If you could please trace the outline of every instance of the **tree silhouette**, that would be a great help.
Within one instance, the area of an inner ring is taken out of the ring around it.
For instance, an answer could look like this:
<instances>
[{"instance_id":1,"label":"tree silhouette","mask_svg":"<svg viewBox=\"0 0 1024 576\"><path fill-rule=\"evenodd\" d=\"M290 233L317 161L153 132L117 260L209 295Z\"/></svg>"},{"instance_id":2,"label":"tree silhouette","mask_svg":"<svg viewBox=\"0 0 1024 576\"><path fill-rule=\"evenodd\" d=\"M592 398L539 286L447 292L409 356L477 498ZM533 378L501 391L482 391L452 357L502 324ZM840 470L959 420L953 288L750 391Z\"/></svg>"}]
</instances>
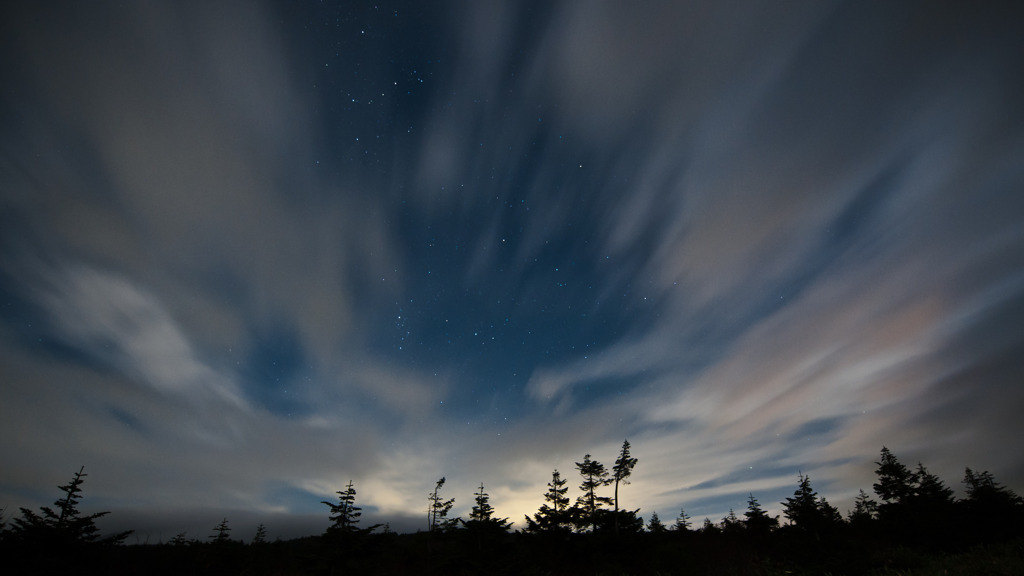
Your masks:
<instances>
[{"instance_id":1,"label":"tree silhouette","mask_svg":"<svg viewBox=\"0 0 1024 576\"><path fill-rule=\"evenodd\" d=\"M1007 510L1024 505L1024 499L998 483L990 472L984 470L976 474L969 466L965 471L965 475L963 481L967 495L966 502L993 510L1003 509Z\"/></svg>"},{"instance_id":2,"label":"tree silhouette","mask_svg":"<svg viewBox=\"0 0 1024 576\"><path fill-rule=\"evenodd\" d=\"M804 532L812 534L819 538L823 533L840 524L843 520L837 509L829 504L825 498L819 498L816 492L812 488L809 476L800 473L798 477L798 487L793 497L787 497L783 503L783 512L793 526Z\"/></svg>"},{"instance_id":3,"label":"tree silhouette","mask_svg":"<svg viewBox=\"0 0 1024 576\"><path fill-rule=\"evenodd\" d=\"M569 508L570 499L566 495L568 489L566 480L562 479L559 471L555 469L552 474L552 479L544 496L545 502L535 514L533 519L526 515L527 530L531 532L567 532L571 530L572 520Z\"/></svg>"},{"instance_id":4,"label":"tree silhouette","mask_svg":"<svg viewBox=\"0 0 1024 576\"><path fill-rule=\"evenodd\" d=\"M939 540L948 542L952 536L951 529L954 523L954 506L953 492L935 475L929 472L925 466L919 463L915 471L900 463L888 448L883 446L876 474L879 480L873 486L882 502L878 507L879 519L888 535L906 542L942 544Z\"/></svg>"},{"instance_id":5,"label":"tree silhouette","mask_svg":"<svg viewBox=\"0 0 1024 576\"><path fill-rule=\"evenodd\" d=\"M849 513L848 518L849 523L854 527L865 528L878 518L878 505L862 488L854 503L854 509Z\"/></svg>"},{"instance_id":6,"label":"tree silhouette","mask_svg":"<svg viewBox=\"0 0 1024 576\"><path fill-rule=\"evenodd\" d=\"M763 509L753 494L750 494L748 500L748 507L744 514L743 524L749 533L759 535L764 535L770 532L778 526L778 518L769 516Z\"/></svg>"},{"instance_id":7,"label":"tree silhouette","mask_svg":"<svg viewBox=\"0 0 1024 576\"><path fill-rule=\"evenodd\" d=\"M1011 490L997 483L989 471L974 472L969 466L965 471L963 482L967 496L962 502L967 523L975 533L975 539L989 539L996 540L1010 537L1014 535L1024 533L1024 500Z\"/></svg>"},{"instance_id":8,"label":"tree silhouette","mask_svg":"<svg viewBox=\"0 0 1024 576\"><path fill-rule=\"evenodd\" d=\"M48 543L52 545L65 545L91 543L120 544L132 531L127 531L103 538L99 538L99 530L94 521L110 512L101 512L83 516L78 509L78 503L81 498L82 485L86 476L83 465L68 484L57 487L65 494L54 503L56 510L45 506L40 508L42 516L26 508L20 508L22 517L14 519L11 531L14 539L26 543Z\"/></svg>"},{"instance_id":9,"label":"tree silhouette","mask_svg":"<svg viewBox=\"0 0 1024 576\"><path fill-rule=\"evenodd\" d=\"M684 509L681 509L679 514L676 519L674 526L674 529L679 532L685 532L689 531L690 527L692 526L692 522L690 520L690 516L686 513Z\"/></svg>"},{"instance_id":10,"label":"tree silhouette","mask_svg":"<svg viewBox=\"0 0 1024 576\"><path fill-rule=\"evenodd\" d=\"M615 520L614 527L615 532L618 533L619 529L619 507L618 490L620 484L628 484L628 478L631 474L638 460L630 455L630 445L628 440L624 440L620 453L612 468L612 479L614 482L614 516Z\"/></svg>"},{"instance_id":11,"label":"tree silhouette","mask_svg":"<svg viewBox=\"0 0 1024 576\"><path fill-rule=\"evenodd\" d=\"M916 481L914 473L897 459L887 447L883 446L881 450L880 460L876 462L877 468L876 473L878 480L872 487L882 501L879 512L884 514L888 510L903 504L908 503L913 494Z\"/></svg>"},{"instance_id":12,"label":"tree silhouette","mask_svg":"<svg viewBox=\"0 0 1024 576\"><path fill-rule=\"evenodd\" d=\"M742 530L743 526L732 508L730 508L728 514L721 520L720 525L724 533L733 534L737 533Z\"/></svg>"},{"instance_id":13,"label":"tree silhouette","mask_svg":"<svg viewBox=\"0 0 1024 576\"><path fill-rule=\"evenodd\" d=\"M228 521L225 517L214 529L214 532L208 537L216 544L225 544L231 542L230 538L228 534L231 530Z\"/></svg>"},{"instance_id":14,"label":"tree silhouette","mask_svg":"<svg viewBox=\"0 0 1024 576\"><path fill-rule=\"evenodd\" d=\"M356 490L351 479L344 491L338 491L339 500L337 504L326 501L321 502L330 508L330 518L332 525L327 529L328 533L341 533L354 532L358 531L357 524L361 515L361 508L355 505Z\"/></svg>"},{"instance_id":15,"label":"tree silhouette","mask_svg":"<svg viewBox=\"0 0 1024 576\"><path fill-rule=\"evenodd\" d=\"M653 511L647 528L649 532L654 533L663 533L667 531L666 527L660 520L656 511Z\"/></svg>"},{"instance_id":16,"label":"tree silhouette","mask_svg":"<svg viewBox=\"0 0 1024 576\"><path fill-rule=\"evenodd\" d=\"M483 483L481 483L475 497L475 503L471 510L470 516L470 520L461 522L467 529L482 530L505 531L510 527L511 523L507 518L492 518L494 511L493 507L489 503L489 495L485 492Z\"/></svg>"},{"instance_id":17,"label":"tree silhouette","mask_svg":"<svg viewBox=\"0 0 1024 576\"><path fill-rule=\"evenodd\" d=\"M915 473L916 483L914 494L914 499L919 501L921 505L928 507L945 506L951 505L954 502L952 489L948 488L937 476L929 472L923 464L919 463Z\"/></svg>"},{"instance_id":18,"label":"tree silhouette","mask_svg":"<svg viewBox=\"0 0 1024 576\"><path fill-rule=\"evenodd\" d=\"M251 542L252 545L261 545L267 543L267 533L265 525L261 522L257 527L255 534Z\"/></svg>"},{"instance_id":19,"label":"tree silhouette","mask_svg":"<svg viewBox=\"0 0 1024 576\"><path fill-rule=\"evenodd\" d=\"M577 498L576 504L580 511L580 516L578 520L580 529L595 528L599 511L605 506L610 505L613 501L608 497L598 496L596 492L598 488L608 485L611 481L608 477L608 473L604 465L595 460L591 460L590 454L586 454L583 462L575 462L576 466L583 479L580 488L584 493Z\"/></svg>"},{"instance_id":20,"label":"tree silhouette","mask_svg":"<svg viewBox=\"0 0 1024 576\"><path fill-rule=\"evenodd\" d=\"M458 518L448 520L447 516L454 504L454 498L447 500L442 500L439 493L445 482L446 478L442 477L436 483L434 490L428 496L428 530L431 531L443 530L452 528L458 523Z\"/></svg>"}]
</instances>

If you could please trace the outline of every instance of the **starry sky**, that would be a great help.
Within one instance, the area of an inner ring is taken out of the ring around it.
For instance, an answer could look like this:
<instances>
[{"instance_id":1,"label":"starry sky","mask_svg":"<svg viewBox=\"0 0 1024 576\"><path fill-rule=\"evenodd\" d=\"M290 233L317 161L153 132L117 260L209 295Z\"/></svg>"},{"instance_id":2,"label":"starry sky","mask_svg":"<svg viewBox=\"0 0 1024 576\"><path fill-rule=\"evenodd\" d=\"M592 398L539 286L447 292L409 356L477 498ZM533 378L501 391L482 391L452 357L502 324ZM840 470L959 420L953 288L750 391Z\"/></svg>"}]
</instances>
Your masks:
<instances>
[{"instance_id":1,"label":"starry sky","mask_svg":"<svg viewBox=\"0 0 1024 576\"><path fill-rule=\"evenodd\" d=\"M425 529L426 496L440 476L463 516L482 481L498 514L518 521L538 508L555 467L578 486L574 464L588 454L610 466L626 437L639 461L621 503L671 520L684 507L697 523L744 510L749 492L776 515L802 473L844 513L861 487L870 492L875 461L883 444L911 466L920 461L957 489L965 466L989 470L1012 489L1024 490L1024 329L1024 36L1013 3L811 2L90 2L4 3L0 27L0 507L49 505L73 472L86 465L84 511L111 510L100 526L134 528L143 540L206 536L225 515L244 540L261 520L273 538L321 533L328 524L325 500L353 480L366 523L387 521L397 530Z\"/></svg>"}]
</instances>

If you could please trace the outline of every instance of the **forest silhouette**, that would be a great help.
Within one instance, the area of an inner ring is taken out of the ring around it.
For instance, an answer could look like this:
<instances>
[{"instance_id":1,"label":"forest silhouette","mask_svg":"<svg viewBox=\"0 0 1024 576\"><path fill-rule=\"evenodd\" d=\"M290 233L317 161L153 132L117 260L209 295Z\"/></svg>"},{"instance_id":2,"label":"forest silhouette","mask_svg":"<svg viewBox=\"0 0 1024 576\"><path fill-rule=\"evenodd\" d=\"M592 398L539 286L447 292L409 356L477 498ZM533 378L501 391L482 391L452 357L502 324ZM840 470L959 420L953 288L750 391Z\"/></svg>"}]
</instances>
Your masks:
<instances>
[{"instance_id":1,"label":"forest silhouette","mask_svg":"<svg viewBox=\"0 0 1024 576\"><path fill-rule=\"evenodd\" d=\"M580 479L579 496L572 502L568 480L555 468L537 512L525 518L524 528L511 532L511 521L498 515L482 482L475 493L469 518L450 517L455 500L443 494L445 478L439 479L428 494L425 530L398 535L386 525L361 526L356 487L351 480L327 505L330 524L322 535L270 542L263 523L249 539L231 537L230 521L226 517L203 539L181 533L165 543L125 545L129 532L101 535L94 521L108 512L84 514L78 508L83 495L84 466L62 487L53 507L20 508L20 517L0 516L0 547L6 560L26 574L744 574L1024 574L1024 500L985 471L964 470L962 498L922 464L909 468L884 446L876 463L873 496L862 489L846 516L815 491L809 476L799 472L794 494L781 502L783 518L768 515L754 494L749 495L747 509L738 515L733 509L717 523L706 517L697 527L684 509L667 525L654 511L645 523L638 510L621 509L618 499L638 463L627 440L610 470L587 454L575 467Z\"/></svg>"}]
</instances>

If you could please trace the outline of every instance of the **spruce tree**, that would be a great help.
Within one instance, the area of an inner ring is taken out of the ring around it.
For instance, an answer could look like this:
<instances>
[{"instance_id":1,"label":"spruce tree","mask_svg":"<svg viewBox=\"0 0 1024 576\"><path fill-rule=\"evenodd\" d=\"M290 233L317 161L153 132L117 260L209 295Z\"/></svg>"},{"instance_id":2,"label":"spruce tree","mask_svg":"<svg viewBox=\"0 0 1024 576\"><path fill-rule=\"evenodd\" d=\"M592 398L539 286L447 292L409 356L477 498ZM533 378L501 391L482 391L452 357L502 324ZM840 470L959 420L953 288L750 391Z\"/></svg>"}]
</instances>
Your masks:
<instances>
[{"instance_id":1,"label":"spruce tree","mask_svg":"<svg viewBox=\"0 0 1024 576\"><path fill-rule=\"evenodd\" d=\"M255 534L251 542L252 545L262 545L267 543L267 532L264 524L260 523L257 527Z\"/></svg>"},{"instance_id":2,"label":"spruce tree","mask_svg":"<svg viewBox=\"0 0 1024 576\"><path fill-rule=\"evenodd\" d=\"M583 479L580 488L583 494L577 498L577 506L580 511L579 525L581 529L595 529L597 522L597 517L603 507L612 504L612 498L597 495L597 489L608 485L611 481L608 477L608 473L604 465L595 460L591 460L590 454L586 454L583 462L575 462L576 466Z\"/></svg>"},{"instance_id":3,"label":"spruce tree","mask_svg":"<svg viewBox=\"0 0 1024 576\"><path fill-rule=\"evenodd\" d=\"M215 544L225 544L231 542L230 538L228 534L231 530L228 521L225 517L214 529L214 532L209 537L213 542Z\"/></svg>"},{"instance_id":4,"label":"spruce tree","mask_svg":"<svg viewBox=\"0 0 1024 576\"><path fill-rule=\"evenodd\" d=\"M65 494L54 503L56 510L49 507L40 507L42 516L26 508L20 508L22 517L14 519L11 534L14 539L26 543L47 543L58 546L89 543L120 544L132 531L127 531L103 538L99 538L99 530L94 521L110 512L100 512L84 516L78 511L78 503L81 498L82 485L86 476L83 465L68 484L57 487Z\"/></svg>"},{"instance_id":5,"label":"spruce tree","mask_svg":"<svg viewBox=\"0 0 1024 576\"><path fill-rule=\"evenodd\" d=\"M685 511L685 509L681 509L679 514L676 519L674 526L674 530L678 532L688 532L692 524L690 517Z\"/></svg>"},{"instance_id":6,"label":"spruce tree","mask_svg":"<svg viewBox=\"0 0 1024 576\"><path fill-rule=\"evenodd\" d=\"M820 536L822 532L829 530L837 526L843 521L837 509L827 502L826 498L819 498L811 486L809 476L799 473L798 487L793 497L786 498L783 507L784 514L790 521L793 526L804 532Z\"/></svg>"},{"instance_id":7,"label":"spruce tree","mask_svg":"<svg viewBox=\"0 0 1024 576\"><path fill-rule=\"evenodd\" d=\"M531 532L566 532L571 530L572 520L569 507L570 498L566 495L568 489L566 480L561 478L559 470L555 469L552 474L552 479L544 496L545 502L534 515L533 519L526 515L527 530Z\"/></svg>"},{"instance_id":8,"label":"spruce tree","mask_svg":"<svg viewBox=\"0 0 1024 576\"><path fill-rule=\"evenodd\" d=\"M730 508L727 516L723 517L720 524L723 531L728 534L733 533L737 533L742 529L742 525L734 511L734 509Z\"/></svg>"},{"instance_id":9,"label":"spruce tree","mask_svg":"<svg viewBox=\"0 0 1024 576\"><path fill-rule=\"evenodd\" d=\"M656 511L653 511L652 515L647 528L649 532L654 533L664 533L667 529L660 519Z\"/></svg>"},{"instance_id":10,"label":"spruce tree","mask_svg":"<svg viewBox=\"0 0 1024 576\"><path fill-rule=\"evenodd\" d=\"M954 503L953 491L945 485L941 479L927 470L923 464L919 463L914 475L916 479L914 498L918 507L932 509L946 509Z\"/></svg>"},{"instance_id":11,"label":"spruce tree","mask_svg":"<svg viewBox=\"0 0 1024 576\"><path fill-rule=\"evenodd\" d=\"M877 466L876 473L878 480L872 487L882 501L880 512L908 504L914 492L914 486L917 480L913 472L899 461L887 447L883 446Z\"/></svg>"},{"instance_id":12,"label":"spruce tree","mask_svg":"<svg viewBox=\"0 0 1024 576\"><path fill-rule=\"evenodd\" d=\"M619 530L619 504L618 493L620 484L628 484L628 478L631 474L638 460L630 455L630 445L628 440L624 440L620 453L612 468L612 479L614 482L614 529L617 534Z\"/></svg>"},{"instance_id":13,"label":"spruce tree","mask_svg":"<svg viewBox=\"0 0 1024 576\"><path fill-rule=\"evenodd\" d=\"M455 527L459 519L448 519L447 516L454 505L454 498L447 500L443 500L439 494L440 490L444 485L446 478L442 477L436 482L434 490L428 496L428 531L434 531L445 530Z\"/></svg>"},{"instance_id":14,"label":"spruce tree","mask_svg":"<svg viewBox=\"0 0 1024 576\"><path fill-rule=\"evenodd\" d=\"M720 532L719 527L714 524L708 517L705 517L700 532L704 534L716 534Z\"/></svg>"},{"instance_id":15,"label":"spruce tree","mask_svg":"<svg viewBox=\"0 0 1024 576\"><path fill-rule=\"evenodd\" d=\"M326 501L321 502L330 508L330 519L332 523L328 529L328 533L347 533L356 532L359 530L356 526L361 515L361 508L355 505L355 500L356 492L353 482L350 480L344 491L338 491L339 500L337 504Z\"/></svg>"},{"instance_id":16,"label":"spruce tree","mask_svg":"<svg viewBox=\"0 0 1024 576\"><path fill-rule=\"evenodd\" d=\"M974 539L995 540L1010 538L1024 533L1024 500L1011 490L999 484L989 471L974 472L971 468L966 468L963 481L967 496L960 505L964 510L966 523L970 528Z\"/></svg>"},{"instance_id":17,"label":"spruce tree","mask_svg":"<svg viewBox=\"0 0 1024 576\"><path fill-rule=\"evenodd\" d=\"M461 522L467 529L482 530L504 531L508 529L511 524L507 518L492 518L494 511L493 507L489 503L489 495L485 492L483 482L475 495L475 503L471 510L470 516L470 520Z\"/></svg>"},{"instance_id":18,"label":"spruce tree","mask_svg":"<svg viewBox=\"0 0 1024 576\"><path fill-rule=\"evenodd\" d=\"M878 505L862 488L854 502L854 509L849 513L848 518L849 523L854 527L865 528L877 519L878 511Z\"/></svg>"},{"instance_id":19,"label":"spruce tree","mask_svg":"<svg viewBox=\"0 0 1024 576\"><path fill-rule=\"evenodd\" d=\"M753 534L763 535L769 533L778 526L778 518L769 516L763 509L753 494L750 494L748 500L748 508L744 513L744 518L743 523L747 531Z\"/></svg>"}]
</instances>

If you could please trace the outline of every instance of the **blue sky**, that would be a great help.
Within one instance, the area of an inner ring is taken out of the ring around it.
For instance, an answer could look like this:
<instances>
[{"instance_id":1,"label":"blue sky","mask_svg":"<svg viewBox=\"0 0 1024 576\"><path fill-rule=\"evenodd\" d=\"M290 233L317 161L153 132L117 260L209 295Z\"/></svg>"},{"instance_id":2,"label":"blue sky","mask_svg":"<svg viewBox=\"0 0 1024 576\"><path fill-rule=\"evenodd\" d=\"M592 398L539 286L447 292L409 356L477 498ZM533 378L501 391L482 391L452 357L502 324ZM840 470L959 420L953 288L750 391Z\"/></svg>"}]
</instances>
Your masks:
<instances>
[{"instance_id":1,"label":"blue sky","mask_svg":"<svg viewBox=\"0 0 1024 576\"><path fill-rule=\"evenodd\" d=\"M225 515L243 532L263 520L273 537L318 533L328 524L324 500L353 479L368 522L389 521L398 529L420 529L427 494L442 475L461 515L482 481L498 513L518 521L538 508L553 468L577 484L574 463L588 453L609 466L627 436L639 461L623 504L670 520L683 508L697 521L744 509L750 492L774 515L802 472L844 512L861 487L869 491L880 446L958 486L965 466L987 470L1014 489L1024 488L1024 458L1016 447L1024 398L1024 129L1024 43L1009 5L949 6L910 2L680 3L144 3L4 7L0 152L0 507L42 506L83 463L89 474L85 505L114 511L106 520L164 540L183 530L201 538Z\"/></svg>"}]
</instances>

